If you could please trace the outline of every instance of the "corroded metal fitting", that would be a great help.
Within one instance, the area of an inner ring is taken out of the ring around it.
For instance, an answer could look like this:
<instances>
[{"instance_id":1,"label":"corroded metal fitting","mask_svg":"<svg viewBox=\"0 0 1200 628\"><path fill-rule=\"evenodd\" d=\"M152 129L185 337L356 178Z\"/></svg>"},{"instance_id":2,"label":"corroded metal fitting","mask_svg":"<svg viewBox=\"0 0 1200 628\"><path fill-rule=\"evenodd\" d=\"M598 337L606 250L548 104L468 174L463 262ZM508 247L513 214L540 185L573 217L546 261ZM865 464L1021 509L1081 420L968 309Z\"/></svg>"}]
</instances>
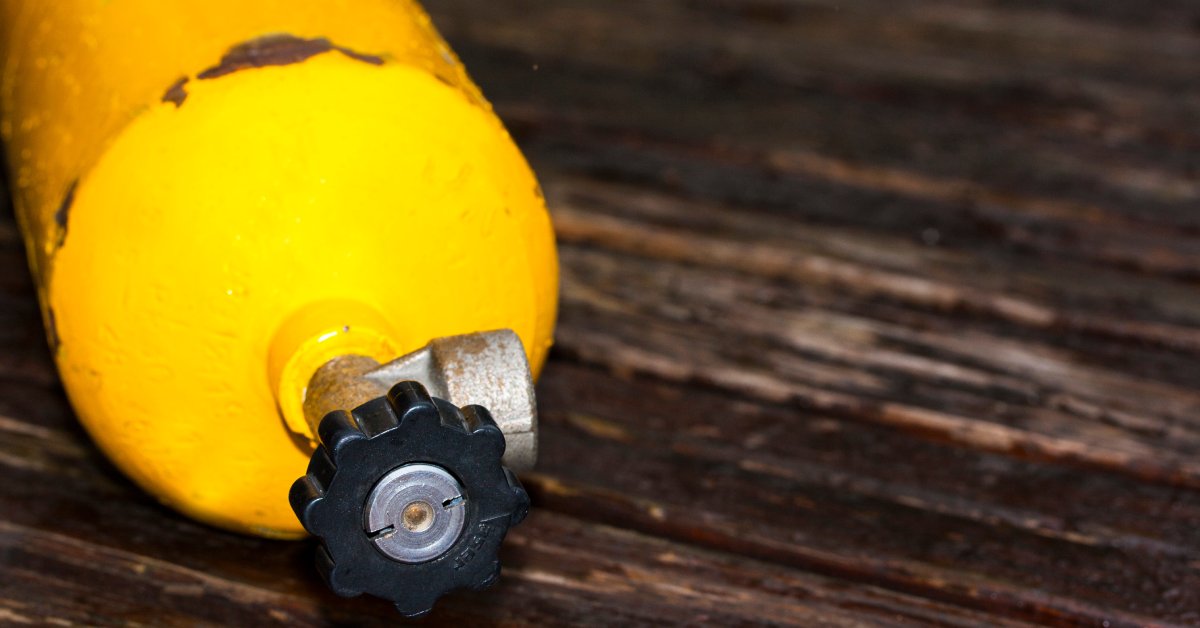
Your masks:
<instances>
[{"instance_id":1,"label":"corroded metal fitting","mask_svg":"<svg viewBox=\"0 0 1200 628\"><path fill-rule=\"evenodd\" d=\"M513 331L505 329L435 339L422 348L383 365L368 357L351 355L334 358L317 370L309 381L303 405L305 417L315 435L322 419L331 411L351 409L385 394L391 386L402 381L419 381L432 396L448 400L456 406L479 405L486 407L504 434L506 446L502 464L517 472L530 470L537 459L537 423L535 393L531 370L520 338Z\"/></svg>"}]
</instances>

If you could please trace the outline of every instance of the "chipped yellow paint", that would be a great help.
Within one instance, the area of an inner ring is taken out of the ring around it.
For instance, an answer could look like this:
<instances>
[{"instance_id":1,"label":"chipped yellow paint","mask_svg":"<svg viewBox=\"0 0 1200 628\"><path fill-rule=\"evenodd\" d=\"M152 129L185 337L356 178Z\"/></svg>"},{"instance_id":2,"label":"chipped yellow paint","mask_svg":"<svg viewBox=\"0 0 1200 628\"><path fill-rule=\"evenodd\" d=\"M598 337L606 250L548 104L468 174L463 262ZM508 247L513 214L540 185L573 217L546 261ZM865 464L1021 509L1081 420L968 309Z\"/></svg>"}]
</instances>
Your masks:
<instances>
[{"instance_id":1,"label":"chipped yellow paint","mask_svg":"<svg viewBox=\"0 0 1200 628\"><path fill-rule=\"evenodd\" d=\"M417 4L401 0L208 0L199 3L147 0L0 0L0 132L5 140L17 208L64 385L90 435L125 473L162 501L198 519L237 530L287 538L303 534L287 503L288 486L306 469L308 435L287 430L279 408L298 407L308 375L331 353L364 353L382 360L419 347L434 337L499 328L516 330L537 372L550 345L557 297L557 269L551 228L535 179L510 138ZM354 55L329 50L289 64L237 70L212 79L196 78L236 45L272 34L324 39ZM181 105L162 98L181 77L188 77Z\"/></svg>"}]
</instances>

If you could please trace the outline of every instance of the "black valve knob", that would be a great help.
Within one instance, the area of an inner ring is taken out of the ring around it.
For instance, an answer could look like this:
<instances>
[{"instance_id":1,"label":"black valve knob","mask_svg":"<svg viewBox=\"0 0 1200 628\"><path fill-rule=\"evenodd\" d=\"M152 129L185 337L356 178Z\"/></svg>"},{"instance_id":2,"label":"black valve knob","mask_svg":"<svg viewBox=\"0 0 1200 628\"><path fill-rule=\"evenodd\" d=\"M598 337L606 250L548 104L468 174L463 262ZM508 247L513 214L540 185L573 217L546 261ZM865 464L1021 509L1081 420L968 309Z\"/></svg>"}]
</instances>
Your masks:
<instances>
[{"instance_id":1,"label":"black valve knob","mask_svg":"<svg viewBox=\"0 0 1200 628\"><path fill-rule=\"evenodd\" d=\"M353 596L365 593L393 601L402 614L411 618L428 613L439 596L459 588L482 589L493 583L499 575L498 549L510 526L518 524L528 512L529 498L516 476L500 463L505 447L504 436L485 407L470 405L460 409L449 402L430 396L421 384L409 381L395 385L386 396L368 402L348 412L336 411L325 416L318 429L321 443L312 456L306 475L293 483L289 502L307 531L321 539L317 554L318 570L338 595Z\"/></svg>"}]
</instances>

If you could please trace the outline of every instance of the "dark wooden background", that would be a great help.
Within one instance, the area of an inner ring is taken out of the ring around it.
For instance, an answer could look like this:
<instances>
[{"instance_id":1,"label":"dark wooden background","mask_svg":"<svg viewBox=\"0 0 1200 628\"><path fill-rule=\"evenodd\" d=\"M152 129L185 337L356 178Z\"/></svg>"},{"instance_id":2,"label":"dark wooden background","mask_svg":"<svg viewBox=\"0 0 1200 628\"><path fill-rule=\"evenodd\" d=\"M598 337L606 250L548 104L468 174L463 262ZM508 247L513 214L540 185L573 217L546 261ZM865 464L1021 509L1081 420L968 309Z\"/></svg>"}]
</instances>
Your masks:
<instances>
[{"instance_id":1,"label":"dark wooden background","mask_svg":"<svg viewBox=\"0 0 1200 628\"><path fill-rule=\"evenodd\" d=\"M542 461L525 479L537 509L507 540L503 582L486 593L445 598L427 622L864 625L1053 623L1095 625L1200 624L1200 4L1192 0L965 0L954 2L727 0L429 0L428 8L511 128L542 179L560 237L563 303L556 347L540 384ZM310 571L311 544L250 539L203 527L157 505L107 465L76 424L49 361L16 228L6 212L0 232L0 623L312 624L396 621L385 602L335 599Z\"/></svg>"}]
</instances>

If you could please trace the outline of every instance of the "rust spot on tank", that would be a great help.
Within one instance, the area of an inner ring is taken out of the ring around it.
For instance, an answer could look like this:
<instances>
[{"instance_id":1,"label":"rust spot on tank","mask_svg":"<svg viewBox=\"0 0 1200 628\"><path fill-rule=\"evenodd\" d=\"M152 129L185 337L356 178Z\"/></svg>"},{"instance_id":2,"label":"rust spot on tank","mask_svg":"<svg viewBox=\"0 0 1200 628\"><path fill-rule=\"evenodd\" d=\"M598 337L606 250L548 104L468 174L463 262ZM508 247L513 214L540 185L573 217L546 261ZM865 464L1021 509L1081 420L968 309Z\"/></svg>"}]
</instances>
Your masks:
<instances>
[{"instance_id":1,"label":"rust spot on tank","mask_svg":"<svg viewBox=\"0 0 1200 628\"><path fill-rule=\"evenodd\" d=\"M322 53L336 51L353 59L374 65L382 65L384 61L382 57L360 53L344 47L334 45L326 38L303 39L292 35L282 34L261 37L234 46L223 56L219 64L198 74L197 79L212 79L227 75L244 69L295 64Z\"/></svg>"},{"instance_id":2,"label":"rust spot on tank","mask_svg":"<svg viewBox=\"0 0 1200 628\"><path fill-rule=\"evenodd\" d=\"M384 63L384 59L380 56L361 53L345 47L339 46L334 46L334 49L343 54L353 59L366 63L374 65L381 65Z\"/></svg>"},{"instance_id":3,"label":"rust spot on tank","mask_svg":"<svg viewBox=\"0 0 1200 628\"><path fill-rule=\"evenodd\" d=\"M162 97L162 102L169 102L174 104L177 108L182 105L187 98L188 94L184 88L189 79L188 77L184 76L175 81L164 93Z\"/></svg>"},{"instance_id":4,"label":"rust spot on tank","mask_svg":"<svg viewBox=\"0 0 1200 628\"><path fill-rule=\"evenodd\" d=\"M59 206L54 215L55 222L59 229L57 241L57 246L61 247L66 239L69 216L71 208L73 204L78 183L78 179L74 179L69 185Z\"/></svg>"}]
</instances>

